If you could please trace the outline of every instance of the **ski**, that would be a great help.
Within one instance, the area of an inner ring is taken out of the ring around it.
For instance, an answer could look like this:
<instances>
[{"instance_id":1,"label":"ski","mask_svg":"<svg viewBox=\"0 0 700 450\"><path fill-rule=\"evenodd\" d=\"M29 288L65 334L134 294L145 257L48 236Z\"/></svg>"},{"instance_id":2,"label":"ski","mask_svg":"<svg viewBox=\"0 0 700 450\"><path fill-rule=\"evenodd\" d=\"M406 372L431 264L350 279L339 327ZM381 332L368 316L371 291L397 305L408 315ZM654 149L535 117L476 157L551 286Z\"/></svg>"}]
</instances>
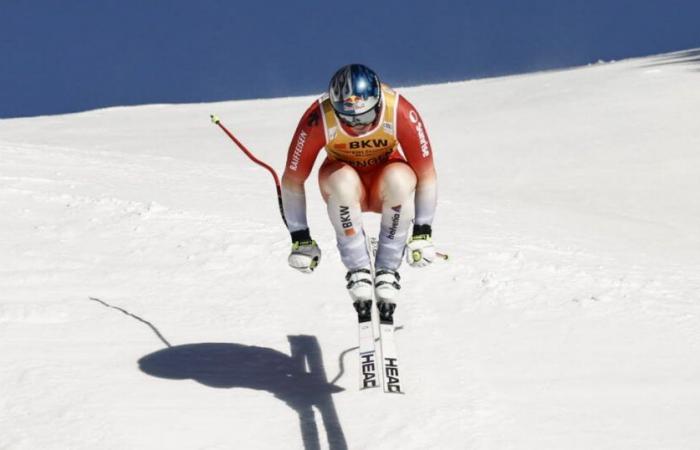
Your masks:
<instances>
[{"instance_id":1,"label":"ski","mask_svg":"<svg viewBox=\"0 0 700 450\"><path fill-rule=\"evenodd\" d=\"M398 363L398 358L394 336L395 329L393 319L393 315L396 305L394 304L387 304L383 303L376 303L379 319L379 339L382 358L381 363L383 378L383 387L385 393L404 393L400 379ZM371 270L373 277L375 276L374 258L376 257L378 242L376 238L371 238L366 241L370 252Z\"/></svg>"},{"instance_id":2,"label":"ski","mask_svg":"<svg viewBox=\"0 0 700 450\"><path fill-rule=\"evenodd\" d=\"M375 388L380 386L380 380L378 372L376 345L372 312L373 300L358 301L354 302L353 306L357 312L359 345L359 386L360 390ZM371 255L372 249L371 242L366 238L365 242Z\"/></svg>"},{"instance_id":3,"label":"ski","mask_svg":"<svg viewBox=\"0 0 700 450\"><path fill-rule=\"evenodd\" d=\"M380 321L379 327L381 354L382 354L382 366L384 382L384 393L404 393L401 383L395 339L395 329L393 320L394 304L386 304L382 303L377 305L379 311Z\"/></svg>"},{"instance_id":4,"label":"ski","mask_svg":"<svg viewBox=\"0 0 700 450\"><path fill-rule=\"evenodd\" d=\"M379 387L379 377L377 371L376 351L372 315L372 301L366 301L362 302L356 301L354 305L358 315L360 373L360 390L371 388Z\"/></svg>"}]
</instances>

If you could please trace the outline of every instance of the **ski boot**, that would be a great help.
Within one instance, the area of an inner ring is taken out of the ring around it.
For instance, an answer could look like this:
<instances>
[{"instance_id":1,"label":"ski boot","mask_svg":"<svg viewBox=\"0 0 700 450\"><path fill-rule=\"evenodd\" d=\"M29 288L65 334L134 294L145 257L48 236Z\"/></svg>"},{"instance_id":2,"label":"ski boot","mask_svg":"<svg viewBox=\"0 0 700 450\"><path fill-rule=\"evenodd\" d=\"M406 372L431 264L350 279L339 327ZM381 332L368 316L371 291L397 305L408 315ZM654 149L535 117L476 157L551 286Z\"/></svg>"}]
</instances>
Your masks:
<instances>
[{"instance_id":1,"label":"ski boot","mask_svg":"<svg viewBox=\"0 0 700 450\"><path fill-rule=\"evenodd\" d=\"M380 323L384 323L393 324L393 314L396 308L396 298L400 289L400 276L398 272L390 269L378 268L376 272L374 282L375 296L377 300L377 306L379 313Z\"/></svg>"},{"instance_id":2,"label":"ski boot","mask_svg":"<svg viewBox=\"0 0 700 450\"><path fill-rule=\"evenodd\" d=\"M346 277L347 284L346 287L353 301L353 305L357 312L359 322L371 321L372 293L373 284L370 268L361 268L353 270L347 272Z\"/></svg>"}]
</instances>

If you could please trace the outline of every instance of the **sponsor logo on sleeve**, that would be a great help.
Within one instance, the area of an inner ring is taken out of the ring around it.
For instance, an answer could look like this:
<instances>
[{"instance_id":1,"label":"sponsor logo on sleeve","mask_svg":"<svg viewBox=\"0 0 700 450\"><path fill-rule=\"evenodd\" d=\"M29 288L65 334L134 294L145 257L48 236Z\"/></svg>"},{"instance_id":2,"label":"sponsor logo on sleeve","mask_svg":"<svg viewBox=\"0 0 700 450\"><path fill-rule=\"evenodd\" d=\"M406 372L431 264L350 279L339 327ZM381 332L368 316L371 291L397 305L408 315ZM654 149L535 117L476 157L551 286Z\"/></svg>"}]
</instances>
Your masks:
<instances>
[{"instance_id":1,"label":"sponsor logo on sleeve","mask_svg":"<svg viewBox=\"0 0 700 450\"><path fill-rule=\"evenodd\" d=\"M413 109L409 113L409 120L415 125L415 129L418 136L420 146L422 155L424 158L430 156L430 149L425 132L422 122L420 122L417 114Z\"/></svg>"},{"instance_id":2,"label":"sponsor logo on sleeve","mask_svg":"<svg viewBox=\"0 0 700 450\"><path fill-rule=\"evenodd\" d=\"M289 167L291 170L296 171L300 162L303 151L304 145L308 136L305 130L301 130L294 148L291 161Z\"/></svg>"}]
</instances>

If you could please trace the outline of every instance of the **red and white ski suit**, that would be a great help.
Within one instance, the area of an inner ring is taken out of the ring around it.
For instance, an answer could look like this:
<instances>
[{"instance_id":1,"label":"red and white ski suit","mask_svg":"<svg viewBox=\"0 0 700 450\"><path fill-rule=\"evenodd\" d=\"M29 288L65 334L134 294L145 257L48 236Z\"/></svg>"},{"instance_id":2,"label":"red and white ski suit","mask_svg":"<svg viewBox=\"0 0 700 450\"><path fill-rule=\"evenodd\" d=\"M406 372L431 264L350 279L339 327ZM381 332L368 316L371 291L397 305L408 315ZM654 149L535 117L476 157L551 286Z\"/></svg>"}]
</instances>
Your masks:
<instances>
[{"instance_id":1,"label":"red and white ski suit","mask_svg":"<svg viewBox=\"0 0 700 450\"><path fill-rule=\"evenodd\" d=\"M411 103L386 85L382 85L382 109L375 127L359 135L339 121L325 95L313 103L302 116L290 145L282 181L282 196L285 215L290 232L307 229L306 202L304 185L322 148L328 153L319 172L319 183L328 207L329 216L335 229L342 261L350 270L367 266L369 261L365 247L361 215L364 210L382 213L382 220L376 266L396 270L399 266L412 219L418 225L431 225L434 217L437 197L433 151L421 117Z\"/></svg>"}]
</instances>

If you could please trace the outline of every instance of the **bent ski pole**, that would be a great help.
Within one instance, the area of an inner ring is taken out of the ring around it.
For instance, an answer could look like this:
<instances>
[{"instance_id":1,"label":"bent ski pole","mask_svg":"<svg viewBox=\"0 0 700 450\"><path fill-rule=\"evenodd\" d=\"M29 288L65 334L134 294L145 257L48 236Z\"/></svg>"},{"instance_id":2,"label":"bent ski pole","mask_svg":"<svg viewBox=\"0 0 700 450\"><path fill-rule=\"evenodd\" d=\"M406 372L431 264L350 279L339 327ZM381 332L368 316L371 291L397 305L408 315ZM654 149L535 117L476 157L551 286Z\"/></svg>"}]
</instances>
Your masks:
<instances>
[{"instance_id":1,"label":"bent ski pole","mask_svg":"<svg viewBox=\"0 0 700 450\"><path fill-rule=\"evenodd\" d=\"M284 212L282 200L281 187L279 179L277 174L273 168L253 155L223 124L217 115L212 114L210 115L212 123L213 123L219 126L238 147L241 150L254 162L268 170L272 176L275 182L279 208L282 219L286 227L288 228Z\"/></svg>"}]
</instances>

